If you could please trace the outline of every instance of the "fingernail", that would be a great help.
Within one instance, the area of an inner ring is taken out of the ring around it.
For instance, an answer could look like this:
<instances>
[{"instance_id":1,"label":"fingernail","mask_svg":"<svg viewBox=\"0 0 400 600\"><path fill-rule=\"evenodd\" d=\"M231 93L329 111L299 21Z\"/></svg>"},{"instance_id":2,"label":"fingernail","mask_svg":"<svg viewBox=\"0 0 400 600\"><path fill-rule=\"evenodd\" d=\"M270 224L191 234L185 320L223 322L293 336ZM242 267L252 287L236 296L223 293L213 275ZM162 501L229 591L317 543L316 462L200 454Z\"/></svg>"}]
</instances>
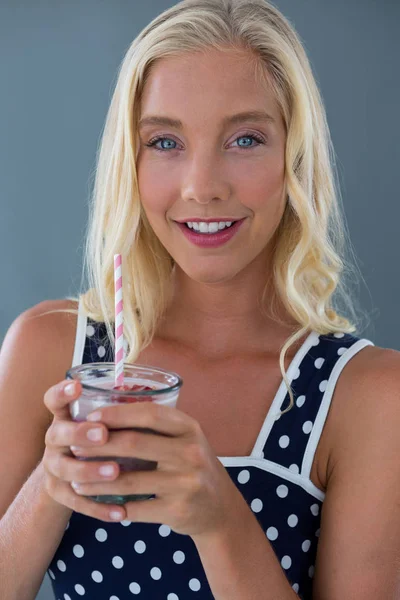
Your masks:
<instances>
[{"instance_id":1,"label":"fingernail","mask_svg":"<svg viewBox=\"0 0 400 600\"><path fill-rule=\"evenodd\" d=\"M89 421L100 421L101 419L101 412L99 411L95 411L87 416L86 419Z\"/></svg>"},{"instance_id":2,"label":"fingernail","mask_svg":"<svg viewBox=\"0 0 400 600\"><path fill-rule=\"evenodd\" d=\"M121 512L117 511L110 511L109 515L112 520L119 521L123 519L123 515Z\"/></svg>"},{"instance_id":3,"label":"fingernail","mask_svg":"<svg viewBox=\"0 0 400 600\"><path fill-rule=\"evenodd\" d=\"M102 438L102 429L100 428L91 428L93 429L89 429L86 434L87 438L92 441L100 441Z\"/></svg>"},{"instance_id":4,"label":"fingernail","mask_svg":"<svg viewBox=\"0 0 400 600\"><path fill-rule=\"evenodd\" d=\"M99 474L103 476L112 476L115 472L114 467L111 465L106 465L99 467Z\"/></svg>"},{"instance_id":5,"label":"fingernail","mask_svg":"<svg viewBox=\"0 0 400 600\"><path fill-rule=\"evenodd\" d=\"M76 392L76 387L75 383L69 383L64 387L64 391L65 395L70 396L74 396Z\"/></svg>"},{"instance_id":6,"label":"fingernail","mask_svg":"<svg viewBox=\"0 0 400 600\"><path fill-rule=\"evenodd\" d=\"M74 489L75 490L79 490L80 486L77 482L72 481L71 484L71 485Z\"/></svg>"},{"instance_id":7,"label":"fingernail","mask_svg":"<svg viewBox=\"0 0 400 600\"><path fill-rule=\"evenodd\" d=\"M71 447L70 445L70 450L73 452L80 453L78 452L83 452L84 450L84 448L82 447L72 445Z\"/></svg>"}]
</instances>

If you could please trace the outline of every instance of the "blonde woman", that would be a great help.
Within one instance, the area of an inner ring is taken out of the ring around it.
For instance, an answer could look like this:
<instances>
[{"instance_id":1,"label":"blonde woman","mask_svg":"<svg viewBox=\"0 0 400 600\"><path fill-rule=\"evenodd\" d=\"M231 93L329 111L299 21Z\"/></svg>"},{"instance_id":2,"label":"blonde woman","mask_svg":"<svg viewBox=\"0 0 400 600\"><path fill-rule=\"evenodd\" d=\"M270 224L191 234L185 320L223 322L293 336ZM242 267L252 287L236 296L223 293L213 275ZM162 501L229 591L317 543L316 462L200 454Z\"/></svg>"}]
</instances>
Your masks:
<instances>
[{"instance_id":1,"label":"blonde woman","mask_svg":"<svg viewBox=\"0 0 400 600\"><path fill-rule=\"evenodd\" d=\"M155 600L287 600L297 598L323 600L394 600L399 597L400 520L399 353L356 336L356 313L344 285L346 240L335 182L333 154L323 105L306 54L293 27L272 4L262 0L184 0L152 21L133 42L122 63L99 151L86 257L89 286L75 299L42 302L18 317L7 333L0 360L0 448L2 457L0 499L0 599L33 600L45 573L49 573L56 599L124 600L133 597ZM99 422L72 422L67 405L79 395L80 385L65 381L66 370L73 364L113 360L113 254L121 252L124 262L124 297L127 362L152 365L178 372L185 381L176 408L160 408L150 403L101 410ZM78 461L77 456L132 456L159 461L156 471L119 473L116 462L103 462L114 468L111 476L101 477L98 463ZM153 500L114 505L93 502L86 495L153 492ZM154 429L155 434L114 430L138 426ZM342 299L350 320L339 311L335 298Z\"/></svg>"}]
</instances>

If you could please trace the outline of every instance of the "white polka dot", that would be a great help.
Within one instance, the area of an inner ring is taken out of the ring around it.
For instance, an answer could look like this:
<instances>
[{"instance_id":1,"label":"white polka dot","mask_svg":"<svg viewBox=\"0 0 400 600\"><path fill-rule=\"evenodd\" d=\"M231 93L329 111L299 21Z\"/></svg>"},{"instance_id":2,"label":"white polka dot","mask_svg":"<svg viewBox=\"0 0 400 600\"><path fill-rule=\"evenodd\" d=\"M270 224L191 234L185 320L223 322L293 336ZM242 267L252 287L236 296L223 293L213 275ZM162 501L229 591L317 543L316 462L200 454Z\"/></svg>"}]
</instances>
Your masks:
<instances>
[{"instance_id":1,"label":"white polka dot","mask_svg":"<svg viewBox=\"0 0 400 600\"><path fill-rule=\"evenodd\" d=\"M48 571L50 575L50 576L54 581L56 578L52 570L50 569L48 569Z\"/></svg>"},{"instance_id":2,"label":"white polka dot","mask_svg":"<svg viewBox=\"0 0 400 600\"><path fill-rule=\"evenodd\" d=\"M146 545L144 541L140 540L139 540L135 542L134 547L135 551L140 554L144 553L146 549Z\"/></svg>"},{"instance_id":3,"label":"white polka dot","mask_svg":"<svg viewBox=\"0 0 400 600\"><path fill-rule=\"evenodd\" d=\"M309 571L308 569L308 574L311 579L314 575L315 570L314 566L310 566Z\"/></svg>"},{"instance_id":4,"label":"white polka dot","mask_svg":"<svg viewBox=\"0 0 400 600\"><path fill-rule=\"evenodd\" d=\"M161 525L159 528L159 535L163 537L167 537L171 533L171 529L169 526L165 525Z\"/></svg>"},{"instance_id":5,"label":"white polka dot","mask_svg":"<svg viewBox=\"0 0 400 600\"><path fill-rule=\"evenodd\" d=\"M64 600L71 600L71 598L68 594L64 593Z\"/></svg>"},{"instance_id":6,"label":"white polka dot","mask_svg":"<svg viewBox=\"0 0 400 600\"><path fill-rule=\"evenodd\" d=\"M96 530L95 535L96 538L99 542L103 542L107 540L108 535L105 529L101 528L100 528Z\"/></svg>"},{"instance_id":7,"label":"white polka dot","mask_svg":"<svg viewBox=\"0 0 400 600\"><path fill-rule=\"evenodd\" d=\"M118 600L120 599L116 596L115 595L111 596L109 600Z\"/></svg>"},{"instance_id":8,"label":"white polka dot","mask_svg":"<svg viewBox=\"0 0 400 600\"><path fill-rule=\"evenodd\" d=\"M131 582L129 585L129 589L132 594L138 594L141 592L141 588L139 584L135 582Z\"/></svg>"},{"instance_id":9,"label":"white polka dot","mask_svg":"<svg viewBox=\"0 0 400 600\"><path fill-rule=\"evenodd\" d=\"M91 575L92 579L97 583L101 583L103 580L103 576L101 572L96 570L91 573Z\"/></svg>"},{"instance_id":10,"label":"white polka dot","mask_svg":"<svg viewBox=\"0 0 400 600\"><path fill-rule=\"evenodd\" d=\"M276 490L277 495L281 498L285 498L288 494L288 487L285 485L280 485Z\"/></svg>"},{"instance_id":11,"label":"white polka dot","mask_svg":"<svg viewBox=\"0 0 400 600\"><path fill-rule=\"evenodd\" d=\"M309 434L311 431L313 427L313 423L311 421L307 421L303 423L302 429L305 434Z\"/></svg>"},{"instance_id":12,"label":"white polka dot","mask_svg":"<svg viewBox=\"0 0 400 600\"><path fill-rule=\"evenodd\" d=\"M276 540L278 536L278 530L274 527L269 527L267 530L266 534L269 540L272 541Z\"/></svg>"},{"instance_id":13,"label":"white polka dot","mask_svg":"<svg viewBox=\"0 0 400 600\"><path fill-rule=\"evenodd\" d=\"M291 470L293 472L298 474L300 470L298 465L296 464L292 464L289 466L289 470Z\"/></svg>"},{"instance_id":14,"label":"white polka dot","mask_svg":"<svg viewBox=\"0 0 400 600\"><path fill-rule=\"evenodd\" d=\"M345 334L342 332L338 333L334 333L334 337L339 339L344 337Z\"/></svg>"},{"instance_id":15,"label":"white polka dot","mask_svg":"<svg viewBox=\"0 0 400 600\"><path fill-rule=\"evenodd\" d=\"M320 369L324 363L325 361L325 359L321 357L317 359L316 359L314 363L315 368Z\"/></svg>"},{"instance_id":16,"label":"white polka dot","mask_svg":"<svg viewBox=\"0 0 400 600\"><path fill-rule=\"evenodd\" d=\"M289 436L285 435L284 435L279 438L279 446L282 448L287 448L290 442L290 440Z\"/></svg>"},{"instance_id":17,"label":"white polka dot","mask_svg":"<svg viewBox=\"0 0 400 600\"><path fill-rule=\"evenodd\" d=\"M257 513L261 511L263 507L263 503L259 498L255 499L251 502L251 508L253 512Z\"/></svg>"},{"instance_id":18,"label":"white polka dot","mask_svg":"<svg viewBox=\"0 0 400 600\"><path fill-rule=\"evenodd\" d=\"M60 571L65 572L66 570L66 565L64 561L60 560L57 561L57 566Z\"/></svg>"},{"instance_id":19,"label":"white polka dot","mask_svg":"<svg viewBox=\"0 0 400 600\"><path fill-rule=\"evenodd\" d=\"M157 567L153 567L150 572L151 577L155 580L159 580L161 578L162 574L161 570Z\"/></svg>"},{"instance_id":20,"label":"white polka dot","mask_svg":"<svg viewBox=\"0 0 400 600\"><path fill-rule=\"evenodd\" d=\"M310 506L311 513L315 516L317 516L319 513L319 506L318 504L314 504Z\"/></svg>"},{"instance_id":21,"label":"white polka dot","mask_svg":"<svg viewBox=\"0 0 400 600\"><path fill-rule=\"evenodd\" d=\"M311 541L309 540L305 540L302 544L302 548L303 552L308 552L311 546Z\"/></svg>"},{"instance_id":22,"label":"white polka dot","mask_svg":"<svg viewBox=\"0 0 400 600\"><path fill-rule=\"evenodd\" d=\"M347 348L346 347L342 347L338 349L337 353L340 357L341 356L346 352Z\"/></svg>"},{"instance_id":23,"label":"white polka dot","mask_svg":"<svg viewBox=\"0 0 400 600\"><path fill-rule=\"evenodd\" d=\"M82 585L78 584L77 583L74 587L77 594L81 596L85 595L85 589Z\"/></svg>"},{"instance_id":24,"label":"white polka dot","mask_svg":"<svg viewBox=\"0 0 400 600\"><path fill-rule=\"evenodd\" d=\"M200 581L198 579L194 578L192 578L189 582L189 588L193 591L199 591L201 587Z\"/></svg>"},{"instance_id":25,"label":"white polka dot","mask_svg":"<svg viewBox=\"0 0 400 600\"><path fill-rule=\"evenodd\" d=\"M328 380L324 380L320 383L319 388L319 389L321 392L325 392L328 382Z\"/></svg>"},{"instance_id":26,"label":"white polka dot","mask_svg":"<svg viewBox=\"0 0 400 600\"><path fill-rule=\"evenodd\" d=\"M128 520L122 520L124 521L120 521L120 525L124 526L125 527L130 526L132 522Z\"/></svg>"},{"instance_id":27,"label":"white polka dot","mask_svg":"<svg viewBox=\"0 0 400 600\"><path fill-rule=\"evenodd\" d=\"M239 474L238 475L237 479L239 483L244 484L248 482L250 478L250 472L247 470L241 470Z\"/></svg>"},{"instance_id":28,"label":"white polka dot","mask_svg":"<svg viewBox=\"0 0 400 600\"><path fill-rule=\"evenodd\" d=\"M92 337L94 335L95 331L94 327L92 325L88 325L86 328L86 335L90 337Z\"/></svg>"},{"instance_id":29,"label":"white polka dot","mask_svg":"<svg viewBox=\"0 0 400 600\"><path fill-rule=\"evenodd\" d=\"M298 518L295 514L291 514L288 518L287 522L290 527L294 527L296 526L298 522Z\"/></svg>"},{"instance_id":30,"label":"white polka dot","mask_svg":"<svg viewBox=\"0 0 400 600\"><path fill-rule=\"evenodd\" d=\"M120 569L123 567L124 563L123 559L119 556L114 556L112 560L112 563L115 568Z\"/></svg>"},{"instance_id":31,"label":"white polka dot","mask_svg":"<svg viewBox=\"0 0 400 600\"><path fill-rule=\"evenodd\" d=\"M173 555L173 559L176 564L182 564L185 560L185 554L181 551L175 551Z\"/></svg>"},{"instance_id":32,"label":"white polka dot","mask_svg":"<svg viewBox=\"0 0 400 600\"><path fill-rule=\"evenodd\" d=\"M304 404L306 397L305 395L302 395L297 398L296 403L297 407L302 407Z\"/></svg>"},{"instance_id":33,"label":"white polka dot","mask_svg":"<svg viewBox=\"0 0 400 600\"><path fill-rule=\"evenodd\" d=\"M70 525L70 521L69 520L65 529L65 531L68 530L68 529Z\"/></svg>"},{"instance_id":34,"label":"white polka dot","mask_svg":"<svg viewBox=\"0 0 400 600\"><path fill-rule=\"evenodd\" d=\"M292 562L291 558L287 555L286 555L282 558L281 562L282 568L287 569L291 568Z\"/></svg>"},{"instance_id":35,"label":"white polka dot","mask_svg":"<svg viewBox=\"0 0 400 600\"><path fill-rule=\"evenodd\" d=\"M81 558L82 558L84 554L84 550L82 546L78 544L73 546L73 553L76 557Z\"/></svg>"},{"instance_id":36,"label":"white polka dot","mask_svg":"<svg viewBox=\"0 0 400 600\"><path fill-rule=\"evenodd\" d=\"M103 358L105 356L106 352L106 350L104 346L99 346L97 350L97 353L100 358Z\"/></svg>"},{"instance_id":37,"label":"white polka dot","mask_svg":"<svg viewBox=\"0 0 400 600\"><path fill-rule=\"evenodd\" d=\"M179 600L179 597L174 593L170 593L172 594L168 594L167 599L168 600Z\"/></svg>"},{"instance_id":38,"label":"white polka dot","mask_svg":"<svg viewBox=\"0 0 400 600\"><path fill-rule=\"evenodd\" d=\"M320 536L320 528L318 528L315 533L315 536L318 537Z\"/></svg>"},{"instance_id":39,"label":"white polka dot","mask_svg":"<svg viewBox=\"0 0 400 600\"><path fill-rule=\"evenodd\" d=\"M299 584L296 583L292 585L292 588L297 594L299 590Z\"/></svg>"},{"instance_id":40,"label":"white polka dot","mask_svg":"<svg viewBox=\"0 0 400 600\"><path fill-rule=\"evenodd\" d=\"M300 369L297 367L294 372L293 377L292 379L294 380L299 378L300 374Z\"/></svg>"}]
</instances>

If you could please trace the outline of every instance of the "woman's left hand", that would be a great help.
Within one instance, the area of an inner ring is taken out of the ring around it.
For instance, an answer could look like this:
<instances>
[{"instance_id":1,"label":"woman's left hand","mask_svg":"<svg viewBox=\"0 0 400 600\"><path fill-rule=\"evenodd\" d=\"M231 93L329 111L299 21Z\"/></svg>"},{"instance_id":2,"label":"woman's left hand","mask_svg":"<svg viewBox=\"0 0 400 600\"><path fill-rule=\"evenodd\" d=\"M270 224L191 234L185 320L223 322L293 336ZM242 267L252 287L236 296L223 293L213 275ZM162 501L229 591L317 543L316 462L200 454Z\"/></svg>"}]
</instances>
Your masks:
<instances>
[{"instance_id":1,"label":"woman's left hand","mask_svg":"<svg viewBox=\"0 0 400 600\"><path fill-rule=\"evenodd\" d=\"M121 472L113 481L82 483L82 478L76 493L90 496L106 494L124 495L135 494L156 494L156 499L129 502L124 505L127 514L126 519L130 521L160 523L168 525L177 533L194 536L206 533L218 533L224 529L237 504L243 498L223 466L212 450L198 422L178 409L147 402L131 404L122 404L100 408L98 421L109 429L108 442L100 446L80 448L72 446L71 450L77 457L134 457L158 462L157 470ZM130 427L149 428L162 435L130 430L112 431L116 429Z\"/></svg>"}]
</instances>

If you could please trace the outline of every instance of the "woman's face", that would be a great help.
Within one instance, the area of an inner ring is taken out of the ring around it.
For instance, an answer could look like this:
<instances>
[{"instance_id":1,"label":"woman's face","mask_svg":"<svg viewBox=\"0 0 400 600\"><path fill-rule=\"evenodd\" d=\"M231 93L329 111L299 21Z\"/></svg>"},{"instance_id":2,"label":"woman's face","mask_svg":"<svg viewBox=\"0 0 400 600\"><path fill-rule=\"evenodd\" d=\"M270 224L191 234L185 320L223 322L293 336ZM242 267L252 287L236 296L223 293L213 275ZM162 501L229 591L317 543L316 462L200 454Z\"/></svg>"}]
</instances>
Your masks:
<instances>
[{"instance_id":1,"label":"woman's face","mask_svg":"<svg viewBox=\"0 0 400 600\"><path fill-rule=\"evenodd\" d=\"M280 222L285 207L284 170L285 128L272 92L257 81L251 57L244 52L223 53L214 49L205 54L197 53L162 59L153 66L143 91L139 128L140 142L137 161L140 195L144 210L156 235L180 268L193 280L214 283L230 280L257 260L265 266L270 251L269 244ZM229 241L217 247L200 247L189 241L177 221L191 222L195 219L219 222L244 219L240 227ZM250 112L258 115L238 116Z\"/></svg>"}]
</instances>

